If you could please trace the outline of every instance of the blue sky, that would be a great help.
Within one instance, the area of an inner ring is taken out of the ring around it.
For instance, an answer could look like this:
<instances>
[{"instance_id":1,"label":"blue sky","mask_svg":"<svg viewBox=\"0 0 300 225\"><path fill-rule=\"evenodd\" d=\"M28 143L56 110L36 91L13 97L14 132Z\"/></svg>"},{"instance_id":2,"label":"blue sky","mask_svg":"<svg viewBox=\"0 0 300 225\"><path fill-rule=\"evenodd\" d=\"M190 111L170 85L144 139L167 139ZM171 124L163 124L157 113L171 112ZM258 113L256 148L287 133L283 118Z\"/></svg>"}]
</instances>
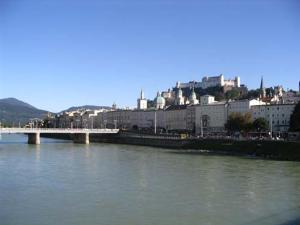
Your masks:
<instances>
[{"instance_id":1,"label":"blue sky","mask_svg":"<svg viewBox=\"0 0 300 225\"><path fill-rule=\"evenodd\" d=\"M41 108L56 112L71 106L87 104L110 105L115 101L118 106L135 106L141 87L145 90L146 97L152 99L157 91L172 87L178 81L200 80L204 75L214 76L223 73L227 79L238 75L249 88L257 88L260 83L260 77L264 76L266 86L281 84L286 88L297 89L300 76L300 2L296 0L271 0L234 1L212 0L206 1L172 0L116 0L102 1L50 0L46 1L40 0L1 0L0 5L0 98L15 97Z\"/></svg>"}]
</instances>

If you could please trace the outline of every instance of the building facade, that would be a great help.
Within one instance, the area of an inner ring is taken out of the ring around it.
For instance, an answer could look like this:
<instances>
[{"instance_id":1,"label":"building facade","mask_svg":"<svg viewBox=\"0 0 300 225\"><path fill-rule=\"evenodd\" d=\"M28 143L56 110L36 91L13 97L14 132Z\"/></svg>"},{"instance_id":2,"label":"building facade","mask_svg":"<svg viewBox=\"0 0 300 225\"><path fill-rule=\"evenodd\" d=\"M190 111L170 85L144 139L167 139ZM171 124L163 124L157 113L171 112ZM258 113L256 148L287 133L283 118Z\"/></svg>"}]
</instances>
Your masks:
<instances>
[{"instance_id":1,"label":"building facade","mask_svg":"<svg viewBox=\"0 0 300 225\"><path fill-rule=\"evenodd\" d=\"M176 88L192 88L192 87L205 89L207 88L220 86L221 87L234 87L239 88L241 84L240 79L240 77L236 76L235 79L231 79L225 80L224 75L221 74L220 76L215 76L209 77L207 76L203 77L201 82L193 81L191 81L187 83L180 83L179 80L176 84Z\"/></svg>"},{"instance_id":2,"label":"building facade","mask_svg":"<svg viewBox=\"0 0 300 225\"><path fill-rule=\"evenodd\" d=\"M139 110L143 110L147 109L147 99L145 98L143 90L141 90L140 97L137 101L137 109Z\"/></svg>"},{"instance_id":3,"label":"building facade","mask_svg":"<svg viewBox=\"0 0 300 225\"><path fill-rule=\"evenodd\" d=\"M287 132L289 129L290 119L291 115L293 112L296 105L294 104L275 104L273 105L262 105L252 106L251 108L253 119L262 118L266 119L268 121L269 125L269 129L273 131L274 132Z\"/></svg>"}]
</instances>

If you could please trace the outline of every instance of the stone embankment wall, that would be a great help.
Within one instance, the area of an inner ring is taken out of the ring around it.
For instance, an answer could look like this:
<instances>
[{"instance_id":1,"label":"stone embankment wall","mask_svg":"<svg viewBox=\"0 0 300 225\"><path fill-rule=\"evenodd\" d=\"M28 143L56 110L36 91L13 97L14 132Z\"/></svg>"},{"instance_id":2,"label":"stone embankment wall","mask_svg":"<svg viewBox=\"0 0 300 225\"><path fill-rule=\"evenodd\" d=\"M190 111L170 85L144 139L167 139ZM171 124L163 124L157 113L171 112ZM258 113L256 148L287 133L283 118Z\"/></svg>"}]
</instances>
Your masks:
<instances>
[{"instance_id":1,"label":"stone embankment wall","mask_svg":"<svg viewBox=\"0 0 300 225\"><path fill-rule=\"evenodd\" d=\"M274 141L243 141L223 139L183 139L167 137L146 135L143 136L139 135L107 134L90 134L89 138L90 142L98 142L118 144L140 145L180 150L184 153L186 152L201 153L201 150L207 150L211 153L235 155L241 155L256 156L264 158L282 160L287 160L300 161L300 142ZM43 134L42 136L47 137L71 140L73 139L72 135Z\"/></svg>"}]
</instances>

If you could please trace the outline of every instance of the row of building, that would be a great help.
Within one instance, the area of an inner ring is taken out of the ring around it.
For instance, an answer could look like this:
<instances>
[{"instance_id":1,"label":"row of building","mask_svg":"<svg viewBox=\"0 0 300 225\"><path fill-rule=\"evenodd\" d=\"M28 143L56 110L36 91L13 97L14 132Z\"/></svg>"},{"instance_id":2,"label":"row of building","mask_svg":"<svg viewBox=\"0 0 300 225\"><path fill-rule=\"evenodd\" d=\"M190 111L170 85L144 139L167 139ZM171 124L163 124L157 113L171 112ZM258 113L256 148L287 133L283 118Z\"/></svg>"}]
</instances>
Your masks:
<instances>
[{"instance_id":1,"label":"row of building","mask_svg":"<svg viewBox=\"0 0 300 225\"><path fill-rule=\"evenodd\" d=\"M258 99L244 100L215 101L215 97L210 95L203 95L198 99L194 89L196 87L204 88L217 86L240 87L240 78L237 77L233 80L225 80L223 75L215 77L204 77L201 82L191 82L183 84L177 83L176 87L178 91L170 90L162 93L158 92L153 104L150 108L142 90L140 96L137 100L137 105L136 109L117 109L115 103L111 109L90 110L86 109L62 113L50 118L48 126L60 128L117 128L129 130L133 129L138 130L147 130L171 132L183 131L198 134L204 132L224 132L226 123L230 114L234 113L251 114L253 120L260 118L265 118L269 123L270 130L277 132L285 132L289 130L290 117L295 107L296 103L300 101L300 95L292 92L284 92L281 86L275 87L274 95L268 96L267 97L263 82L261 79L260 96ZM181 88L186 88L188 85L191 90L190 95L184 97Z\"/></svg>"},{"instance_id":2,"label":"row of building","mask_svg":"<svg viewBox=\"0 0 300 225\"><path fill-rule=\"evenodd\" d=\"M178 105L174 105L161 109L152 108L145 110L141 110L137 109L133 110L116 109L106 110L85 110L70 112L65 112L50 119L49 124L50 127L65 128L117 128L129 130L134 129L157 130L155 131L163 130L168 132L177 131L184 131L199 134L203 131L206 132L221 132L225 131L225 125L230 114L238 112L243 114L250 113L253 119L262 117L269 121L270 126L270 130L281 132L287 132L289 127L290 117L294 110L295 104L278 104L270 105L258 99L249 100L229 101L219 102L215 101L214 97L209 95L205 95L200 97L200 104Z\"/></svg>"}]
</instances>

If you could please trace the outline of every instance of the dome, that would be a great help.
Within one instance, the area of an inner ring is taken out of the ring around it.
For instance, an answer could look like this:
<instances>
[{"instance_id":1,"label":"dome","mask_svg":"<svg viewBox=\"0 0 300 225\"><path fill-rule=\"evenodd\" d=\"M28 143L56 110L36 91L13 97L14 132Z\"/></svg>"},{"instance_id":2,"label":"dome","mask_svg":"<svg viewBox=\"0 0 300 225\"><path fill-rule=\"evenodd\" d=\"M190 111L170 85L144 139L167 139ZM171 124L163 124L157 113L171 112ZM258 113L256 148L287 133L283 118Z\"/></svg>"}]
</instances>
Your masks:
<instances>
[{"instance_id":1,"label":"dome","mask_svg":"<svg viewBox=\"0 0 300 225\"><path fill-rule=\"evenodd\" d=\"M195 90L193 90L190 95L189 100L191 101L196 99L196 93L193 91Z\"/></svg>"},{"instance_id":2,"label":"dome","mask_svg":"<svg viewBox=\"0 0 300 225\"><path fill-rule=\"evenodd\" d=\"M156 104L165 104L165 99L162 97L160 96L156 98Z\"/></svg>"},{"instance_id":3,"label":"dome","mask_svg":"<svg viewBox=\"0 0 300 225\"><path fill-rule=\"evenodd\" d=\"M183 92L182 92L181 88L179 88L177 96L178 98L183 96Z\"/></svg>"},{"instance_id":4,"label":"dome","mask_svg":"<svg viewBox=\"0 0 300 225\"><path fill-rule=\"evenodd\" d=\"M165 106L165 100L161 95L159 91L157 94L157 97L155 99L155 104L157 109L163 109Z\"/></svg>"}]
</instances>

